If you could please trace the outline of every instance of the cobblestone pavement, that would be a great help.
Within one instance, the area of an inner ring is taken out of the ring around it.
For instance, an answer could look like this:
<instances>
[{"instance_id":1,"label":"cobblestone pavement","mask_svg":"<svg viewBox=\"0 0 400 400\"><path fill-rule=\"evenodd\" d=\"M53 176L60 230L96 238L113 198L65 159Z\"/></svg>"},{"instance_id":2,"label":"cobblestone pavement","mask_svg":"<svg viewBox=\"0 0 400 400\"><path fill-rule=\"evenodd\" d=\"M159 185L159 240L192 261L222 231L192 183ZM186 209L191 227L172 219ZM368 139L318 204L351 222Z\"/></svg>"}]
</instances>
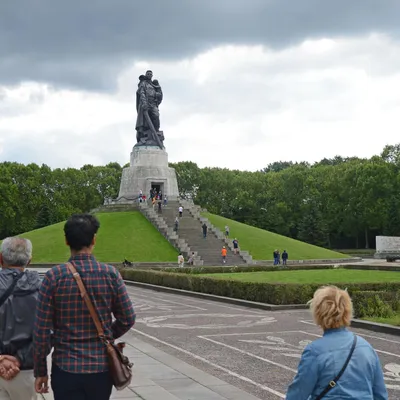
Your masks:
<instances>
[{"instance_id":1,"label":"cobblestone pavement","mask_svg":"<svg viewBox=\"0 0 400 400\"><path fill-rule=\"evenodd\" d=\"M293 378L304 346L321 335L321 331L313 324L308 311L294 311L270 312L174 294L162 293L147 289L128 287L138 316L137 322L132 332L135 337L213 376L231 384L261 399L274 399L285 398L286 388ZM353 330L369 341L379 354L383 367L390 400L400 399L400 337L356 329ZM202 399L202 397L186 396L177 396L183 400ZM138 367L139 374L145 372ZM226 397L232 399L237 397Z\"/></svg>"},{"instance_id":2,"label":"cobblestone pavement","mask_svg":"<svg viewBox=\"0 0 400 400\"><path fill-rule=\"evenodd\" d=\"M124 353L134 362L134 377L131 385L123 391L113 391L112 399L170 400L259 400L248 393L188 364L137 338L135 333L131 332L123 338L128 343ZM53 400L52 393L44 395L43 400Z\"/></svg>"}]
</instances>

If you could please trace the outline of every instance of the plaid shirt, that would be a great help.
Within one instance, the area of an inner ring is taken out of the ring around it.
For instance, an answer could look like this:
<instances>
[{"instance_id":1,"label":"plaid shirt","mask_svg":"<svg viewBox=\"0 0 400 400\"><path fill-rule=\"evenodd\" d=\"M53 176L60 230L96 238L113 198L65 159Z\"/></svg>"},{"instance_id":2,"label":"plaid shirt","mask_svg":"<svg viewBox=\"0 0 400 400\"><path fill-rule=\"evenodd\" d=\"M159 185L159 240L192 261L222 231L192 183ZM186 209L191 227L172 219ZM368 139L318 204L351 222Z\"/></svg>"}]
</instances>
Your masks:
<instances>
[{"instance_id":1,"label":"plaid shirt","mask_svg":"<svg viewBox=\"0 0 400 400\"><path fill-rule=\"evenodd\" d=\"M80 294L76 281L66 265L62 264L54 267L45 274L39 294L36 319L33 336L34 352L34 371L35 377L42 377L47 376L47 369L46 358L52 345L54 349L52 361L62 370L72 373L96 373L108 371L108 362L105 346L99 339L96 329L86 305ZM94 306L97 310L107 338L116 339L122 336L135 324L135 314L132 304L121 276L115 268L109 265L99 263L92 255L82 254L69 258L80 275ZM112 323L112 313L116 319ZM55 332L51 337L51 330Z\"/></svg>"}]
</instances>

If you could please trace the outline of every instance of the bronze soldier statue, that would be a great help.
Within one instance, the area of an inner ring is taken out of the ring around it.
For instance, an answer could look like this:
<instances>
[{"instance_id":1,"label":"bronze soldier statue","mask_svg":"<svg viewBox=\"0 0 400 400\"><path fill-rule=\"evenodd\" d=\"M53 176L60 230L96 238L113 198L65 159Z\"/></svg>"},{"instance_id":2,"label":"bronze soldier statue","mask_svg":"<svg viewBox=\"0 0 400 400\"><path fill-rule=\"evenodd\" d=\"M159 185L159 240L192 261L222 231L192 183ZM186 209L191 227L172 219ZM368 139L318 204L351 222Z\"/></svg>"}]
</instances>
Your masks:
<instances>
[{"instance_id":1,"label":"bronze soldier statue","mask_svg":"<svg viewBox=\"0 0 400 400\"><path fill-rule=\"evenodd\" d=\"M138 87L136 94L136 108L138 113L136 122L137 142L136 146L157 146L162 149L164 148L163 144L164 136L162 131L160 131L160 123L159 106L163 99L163 93L158 81L156 80L152 80L153 76L152 71L148 70L145 75L140 75Z\"/></svg>"}]
</instances>

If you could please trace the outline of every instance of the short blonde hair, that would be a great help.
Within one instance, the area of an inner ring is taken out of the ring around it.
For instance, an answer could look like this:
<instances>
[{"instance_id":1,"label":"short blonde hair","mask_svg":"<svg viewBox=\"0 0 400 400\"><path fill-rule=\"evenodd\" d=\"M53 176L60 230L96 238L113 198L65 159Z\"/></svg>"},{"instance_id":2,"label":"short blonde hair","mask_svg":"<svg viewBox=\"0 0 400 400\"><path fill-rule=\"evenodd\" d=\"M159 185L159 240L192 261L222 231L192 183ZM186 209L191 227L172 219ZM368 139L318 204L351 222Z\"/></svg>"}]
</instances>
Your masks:
<instances>
[{"instance_id":1,"label":"short blonde hair","mask_svg":"<svg viewBox=\"0 0 400 400\"><path fill-rule=\"evenodd\" d=\"M326 286L317 290L314 294L313 299L309 302L314 319L317 325L325 330L350 326L353 313L353 308L351 299L347 291L342 290L335 286Z\"/></svg>"}]
</instances>

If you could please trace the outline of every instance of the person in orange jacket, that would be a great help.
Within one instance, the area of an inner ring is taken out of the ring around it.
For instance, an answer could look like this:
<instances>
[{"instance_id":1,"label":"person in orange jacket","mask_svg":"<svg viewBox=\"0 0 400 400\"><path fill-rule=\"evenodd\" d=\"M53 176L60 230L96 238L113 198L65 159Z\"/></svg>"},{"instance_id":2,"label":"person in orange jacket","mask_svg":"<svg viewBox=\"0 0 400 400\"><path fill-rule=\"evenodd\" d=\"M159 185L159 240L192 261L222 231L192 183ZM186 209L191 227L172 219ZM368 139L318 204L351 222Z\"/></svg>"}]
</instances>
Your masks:
<instances>
[{"instance_id":1,"label":"person in orange jacket","mask_svg":"<svg viewBox=\"0 0 400 400\"><path fill-rule=\"evenodd\" d=\"M224 245L221 251L222 259L224 264L226 263L227 249L225 247Z\"/></svg>"}]
</instances>

